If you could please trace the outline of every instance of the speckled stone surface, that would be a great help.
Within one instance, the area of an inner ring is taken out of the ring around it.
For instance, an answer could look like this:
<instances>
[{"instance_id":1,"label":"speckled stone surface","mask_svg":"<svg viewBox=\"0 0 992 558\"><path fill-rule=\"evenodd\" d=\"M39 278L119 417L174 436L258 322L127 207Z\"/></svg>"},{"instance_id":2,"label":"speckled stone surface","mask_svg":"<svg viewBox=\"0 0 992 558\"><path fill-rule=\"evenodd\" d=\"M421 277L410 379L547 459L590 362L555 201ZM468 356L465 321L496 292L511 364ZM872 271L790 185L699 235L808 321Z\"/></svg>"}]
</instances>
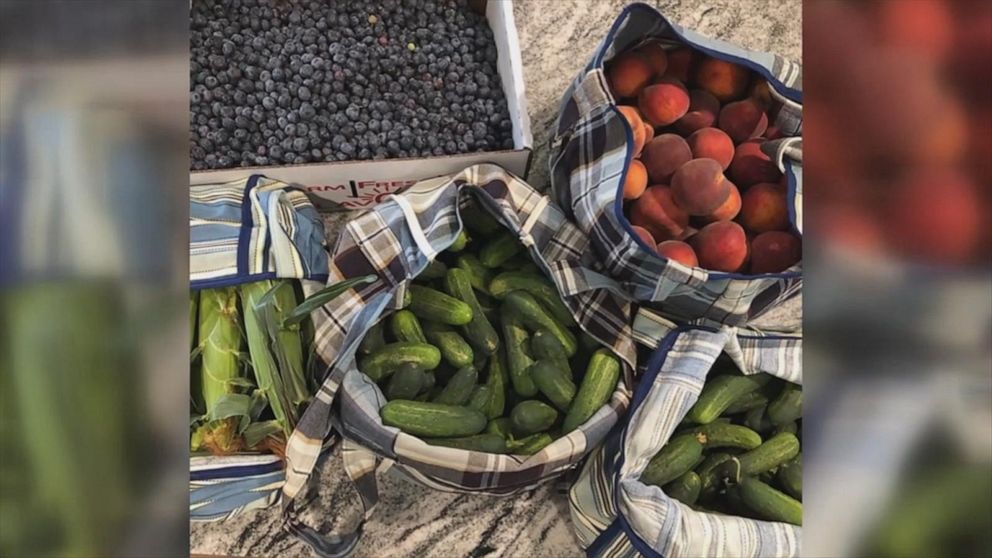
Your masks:
<instances>
[{"instance_id":1,"label":"speckled stone surface","mask_svg":"<svg viewBox=\"0 0 992 558\"><path fill-rule=\"evenodd\" d=\"M553 485L546 485L526 493L504 498L446 493L429 490L389 472L380 476L380 503L352 556L377 558L407 556L447 558L464 556L557 558L582 555L571 530L566 496L559 494ZM514 13L521 44L526 91L536 144L529 182L538 189L547 189L547 142L562 92L591 55L626 2L622 0L516 0ZM774 52L798 61L801 55L801 1L797 0L674 0L650 2L673 20L704 34L734 42L747 48ZM313 556L310 550L281 530L278 508L248 514L224 522L191 524L191 551L195 554L242 556ZM315 490L303 516L307 523L325 532L356 523L360 513L358 496L340 467L340 456L335 449L315 472ZM793 326L801 322L801 302L796 299L761 322ZM355 215L340 213L328 216L329 228Z\"/></svg>"}]
</instances>

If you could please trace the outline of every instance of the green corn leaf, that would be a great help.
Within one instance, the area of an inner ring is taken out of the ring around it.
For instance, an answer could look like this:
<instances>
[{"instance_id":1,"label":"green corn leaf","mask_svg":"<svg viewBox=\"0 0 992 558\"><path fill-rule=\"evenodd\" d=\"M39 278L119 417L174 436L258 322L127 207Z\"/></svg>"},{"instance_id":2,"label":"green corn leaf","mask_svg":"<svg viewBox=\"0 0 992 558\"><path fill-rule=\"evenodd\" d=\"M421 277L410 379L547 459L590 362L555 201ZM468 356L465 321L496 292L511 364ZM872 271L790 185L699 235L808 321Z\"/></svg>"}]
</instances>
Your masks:
<instances>
[{"instance_id":1,"label":"green corn leaf","mask_svg":"<svg viewBox=\"0 0 992 558\"><path fill-rule=\"evenodd\" d=\"M253 397L246 394L228 393L222 395L217 399L207 415L209 422L220 421L229 418L239 418L239 432L243 432L251 422L251 413L253 405Z\"/></svg>"},{"instance_id":2,"label":"green corn leaf","mask_svg":"<svg viewBox=\"0 0 992 558\"><path fill-rule=\"evenodd\" d=\"M274 416L288 437L295 425L295 419L291 402L286 394L286 388L274 354L267 321L271 318L266 315L265 306L271 304L262 301L273 287L273 282L267 280L241 285L242 300L245 319L245 326L255 379L259 389L255 393L256 399L261 398L267 401L272 410Z\"/></svg>"},{"instance_id":3,"label":"green corn leaf","mask_svg":"<svg viewBox=\"0 0 992 558\"><path fill-rule=\"evenodd\" d=\"M361 277L354 278L339 282L313 294L302 303L290 312L283 324L287 325L299 323L310 316L311 312L327 303L354 287L374 282L378 277L374 275L369 275Z\"/></svg>"},{"instance_id":4,"label":"green corn leaf","mask_svg":"<svg viewBox=\"0 0 992 558\"><path fill-rule=\"evenodd\" d=\"M257 445L267 437L277 435L282 432L282 427L278 421L274 420L255 422L248 426L243 433L245 444L249 447L253 447Z\"/></svg>"}]
</instances>

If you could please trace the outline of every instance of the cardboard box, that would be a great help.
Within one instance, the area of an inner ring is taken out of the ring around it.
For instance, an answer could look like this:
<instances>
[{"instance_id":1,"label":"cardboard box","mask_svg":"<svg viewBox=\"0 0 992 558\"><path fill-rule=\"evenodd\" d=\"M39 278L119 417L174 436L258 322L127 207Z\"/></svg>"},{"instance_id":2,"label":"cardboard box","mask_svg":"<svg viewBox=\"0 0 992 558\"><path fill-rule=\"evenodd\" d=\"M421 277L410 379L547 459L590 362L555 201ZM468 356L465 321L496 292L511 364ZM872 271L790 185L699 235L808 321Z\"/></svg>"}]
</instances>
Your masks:
<instances>
[{"instance_id":1,"label":"cardboard box","mask_svg":"<svg viewBox=\"0 0 992 558\"><path fill-rule=\"evenodd\" d=\"M322 210L347 209L360 209L373 206L389 194L395 193L421 179L452 174L472 165L482 163L495 163L522 177L526 177L531 157L533 140L525 97L521 56L511 1L488 0L485 6L486 17L494 34L498 55L497 64L513 127L512 132L514 149L445 156L376 160L363 160L260 167L241 167L219 170L196 171L190 173L190 185L222 183L243 179L255 173L301 186L311 193L315 204Z\"/></svg>"}]
</instances>

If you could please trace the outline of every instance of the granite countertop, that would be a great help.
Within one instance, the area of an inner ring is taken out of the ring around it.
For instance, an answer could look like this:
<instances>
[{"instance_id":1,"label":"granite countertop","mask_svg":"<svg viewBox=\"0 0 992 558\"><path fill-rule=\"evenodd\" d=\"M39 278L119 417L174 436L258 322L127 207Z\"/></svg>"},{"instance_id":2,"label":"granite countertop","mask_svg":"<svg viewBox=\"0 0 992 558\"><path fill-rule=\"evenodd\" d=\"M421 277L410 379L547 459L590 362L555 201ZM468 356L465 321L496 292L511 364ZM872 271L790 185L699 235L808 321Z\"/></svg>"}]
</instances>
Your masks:
<instances>
[{"instance_id":1,"label":"granite countertop","mask_svg":"<svg viewBox=\"0 0 992 558\"><path fill-rule=\"evenodd\" d=\"M582 555L571 529L567 500L552 483L513 497L498 497L437 492L410 482L391 471L379 476L380 502L352 556L359 557L539 556L545 558ZM562 92L593 53L627 0L517 0L513 8L521 45L526 92L534 135L534 157L528 181L539 190L547 188L547 142ZM801 0L671 0L650 2L673 20L708 36L724 39L751 49L773 52L794 60L801 58ZM246 514L223 522L190 524L191 553L238 556L313 556L309 549L282 531L278 507ZM333 450L317 469L314 496L302 515L305 522L325 532L356 523L361 512L357 494L341 468L339 450ZM800 300L767 317L768 321L796 323L801 319ZM347 219L348 214L336 214L332 221Z\"/></svg>"}]
</instances>

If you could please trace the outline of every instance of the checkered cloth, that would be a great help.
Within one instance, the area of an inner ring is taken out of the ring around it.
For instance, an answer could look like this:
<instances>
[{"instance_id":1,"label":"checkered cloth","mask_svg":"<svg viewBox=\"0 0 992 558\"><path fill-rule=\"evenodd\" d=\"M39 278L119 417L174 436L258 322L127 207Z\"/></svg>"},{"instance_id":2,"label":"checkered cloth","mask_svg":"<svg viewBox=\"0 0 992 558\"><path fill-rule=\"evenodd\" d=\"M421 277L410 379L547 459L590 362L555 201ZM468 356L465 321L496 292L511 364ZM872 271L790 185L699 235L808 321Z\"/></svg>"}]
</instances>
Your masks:
<instances>
[{"instance_id":1,"label":"checkered cloth","mask_svg":"<svg viewBox=\"0 0 992 558\"><path fill-rule=\"evenodd\" d=\"M572 83L562 102L549 160L554 198L588 236L595 251L600 255L608 275L617 280L632 297L680 320L708 319L732 325L741 325L801 291L800 265L781 273L752 276L689 268L643 248L622 211L622 187L633 142L630 131L609 90L602 63L652 37L672 46L687 44L710 55L745 65L768 80L773 101L772 121L788 137L764 143L762 148L787 176L791 220L798 231L802 232L802 156L801 67L771 54L753 52L703 36L669 22L655 8L635 3L623 10L589 64Z\"/></svg>"},{"instance_id":2,"label":"checkered cloth","mask_svg":"<svg viewBox=\"0 0 992 558\"><path fill-rule=\"evenodd\" d=\"M378 280L349 291L314 314L318 353L331 367L323 387L303 416L287 447L288 469L283 502L287 512L287 527L325 555L344 556L357 541L358 532L329 538L300 523L292 504L314 467L318 447L336 420L331 404L337 395L340 402L339 428L344 435L344 463L362 498L367 519L379 498L375 476L377 468L393 466L413 479L439 490L505 495L528 489L573 467L603 439L627 407L636 357L631 332L629 303L620 295L614 282L589 270L591 256L585 236L544 196L496 165L477 165L451 177L421 182L346 225L339 238L331 265L330 282L373 273ZM552 278L582 329L614 351L624 364L624 378L609 402L577 430L561 438L531 457L496 455L428 445L421 440L382 423L378 411L387 401L378 387L357 369L355 353L362 337L375 322L394 311L411 279L423 271L434 256L453 242L462 228L458 208L472 197L519 238L537 265Z\"/></svg>"},{"instance_id":3,"label":"checkered cloth","mask_svg":"<svg viewBox=\"0 0 992 558\"><path fill-rule=\"evenodd\" d=\"M699 396L709 371L720 353L724 351L745 374L765 372L802 385L801 337L771 336L727 326L717 328L677 325L643 308L635 319L634 328L638 342L650 342L655 349L645 367L623 427L608 438L605 444L591 455L569 493L570 510L577 537L589 556L604 557L637 556L676 558L714 557L745 558L761 556L786 557L799 555L801 528L792 525L697 511L665 495L659 487L642 484L639 479L648 462L665 444Z\"/></svg>"}]
</instances>

